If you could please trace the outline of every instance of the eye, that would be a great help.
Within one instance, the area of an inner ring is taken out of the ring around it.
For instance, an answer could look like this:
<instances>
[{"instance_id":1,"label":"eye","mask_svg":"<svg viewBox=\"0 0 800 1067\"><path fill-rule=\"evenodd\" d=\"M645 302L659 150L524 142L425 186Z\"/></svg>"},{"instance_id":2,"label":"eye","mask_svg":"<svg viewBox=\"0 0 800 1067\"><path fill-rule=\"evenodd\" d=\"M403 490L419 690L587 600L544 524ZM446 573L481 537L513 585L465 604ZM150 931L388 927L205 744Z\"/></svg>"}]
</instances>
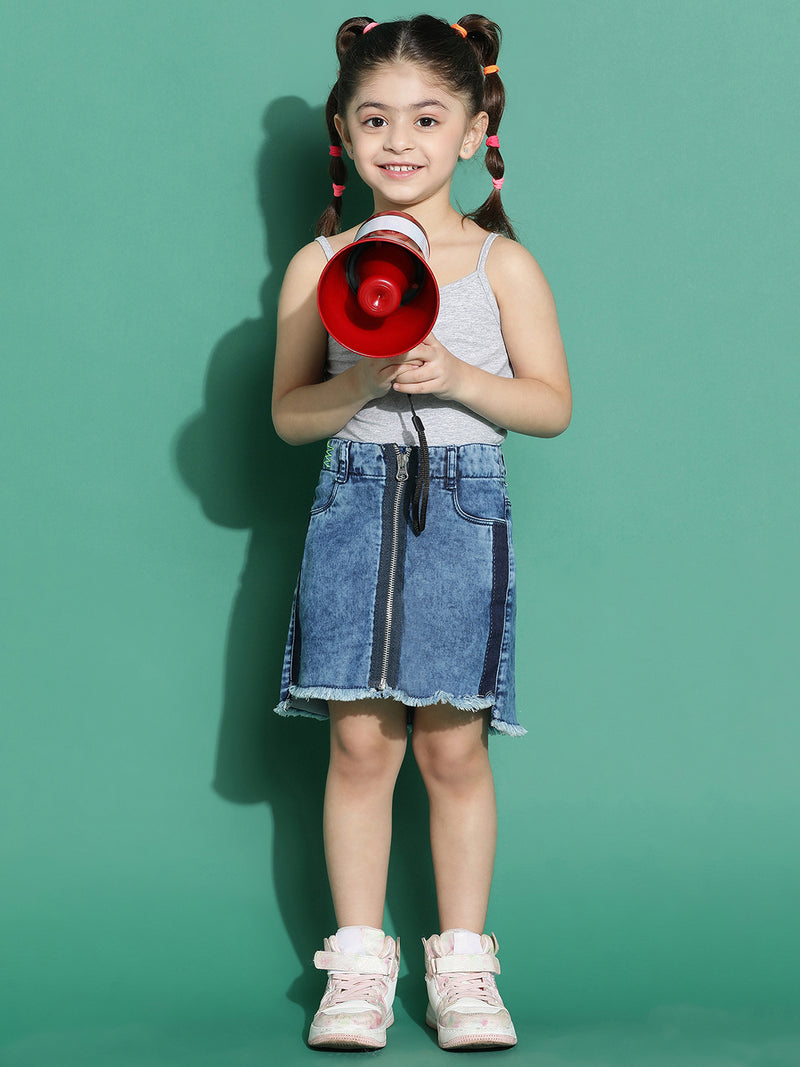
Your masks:
<instances>
[{"instance_id":1,"label":"eye","mask_svg":"<svg viewBox=\"0 0 800 1067\"><path fill-rule=\"evenodd\" d=\"M418 119L418 123L424 128L431 128L437 124L437 120L431 116L423 116Z\"/></svg>"},{"instance_id":2,"label":"eye","mask_svg":"<svg viewBox=\"0 0 800 1067\"><path fill-rule=\"evenodd\" d=\"M364 125L370 128L376 129L381 128L386 124L385 119L379 116L371 116L365 120Z\"/></svg>"}]
</instances>

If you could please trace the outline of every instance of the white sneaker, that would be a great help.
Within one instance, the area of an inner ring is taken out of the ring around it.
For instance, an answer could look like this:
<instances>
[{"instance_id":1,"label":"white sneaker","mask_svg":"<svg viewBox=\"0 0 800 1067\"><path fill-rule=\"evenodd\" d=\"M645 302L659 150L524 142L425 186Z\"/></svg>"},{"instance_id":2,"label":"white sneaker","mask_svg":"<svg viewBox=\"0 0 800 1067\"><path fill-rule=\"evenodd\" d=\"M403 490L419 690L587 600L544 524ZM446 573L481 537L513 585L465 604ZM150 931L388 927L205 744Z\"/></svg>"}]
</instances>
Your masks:
<instances>
[{"instance_id":1,"label":"white sneaker","mask_svg":"<svg viewBox=\"0 0 800 1067\"><path fill-rule=\"evenodd\" d=\"M394 1021L392 1008L399 967L399 943L380 930L369 927L343 927L324 941L324 950L315 954L314 963L317 968L328 971L328 980L325 992L311 1025L308 1038L309 1046L317 1048L362 1049L385 1047L386 1030Z\"/></svg>"},{"instance_id":2,"label":"white sneaker","mask_svg":"<svg viewBox=\"0 0 800 1067\"><path fill-rule=\"evenodd\" d=\"M426 1023L437 1030L439 1046L444 1049L511 1047L518 1042L512 1021L496 987L494 975L501 973L496 954L499 946L496 938L459 929L452 929L423 941L426 960L426 983L428 990L429 1005L426 1014Z\"/></svg>"}]
</instances>

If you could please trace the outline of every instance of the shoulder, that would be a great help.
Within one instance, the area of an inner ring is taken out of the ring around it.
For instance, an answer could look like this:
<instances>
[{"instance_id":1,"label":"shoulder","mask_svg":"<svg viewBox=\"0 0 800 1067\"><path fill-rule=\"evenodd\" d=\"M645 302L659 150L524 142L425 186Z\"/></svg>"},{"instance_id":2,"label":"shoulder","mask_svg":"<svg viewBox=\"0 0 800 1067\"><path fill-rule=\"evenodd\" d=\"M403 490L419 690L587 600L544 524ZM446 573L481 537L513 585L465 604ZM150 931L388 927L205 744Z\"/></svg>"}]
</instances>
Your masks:
<instances>
[{"instance_id":1,"label":"shoulder","mask_svg":"<svg viewBox=\"0 0 800 1067\"><path fill-rule=\"evenodd\" d=\"M518 286L550 291L543 271L536 259L524 246L513 240L500 235L493 242L489 251L486 262L486 273L495 292L503 291Z\"/></svg>"},{"instance_id":2,"label":"shoulder","mask_svg":"<svg viewBox=\"0 0 800 1067\"><path fill-rule=\"evenodd\" d=\"M553 295L542 268L532 254L523 246L517 242L499 235L490 247L485 266L486 274L502 314L504 310L518 307L522 301L531 312L552 313L555 309Z\"/></svg>"},{"instance_id":3,"label":"shoulder","mask_svg":"<svg viewBox=\"0 0 800 1067\"><path fill-rule=\"evenodd\" d=\"M316 291L320 276L327 262L325 252L317 241L313 241L303 247L292 257L285 271L281 288L280 303L282 309L290 311L307 302Z\"/></svg>"},{"instance_id":4,"label":"shoulder","mask_svg":"<svg viewBox=\"0 0 800 1067\"><path fill-rule=\"evenodd\" d=\"M284 275L284 287L296 285L316 285L327 261L326 253L319 241L313 240L301 248L290 261ZM352 242L357 228L355 227L343 233L331 236L328 240L335 253Z\"/></svg>"},{"instance_id":5,"label":"shoulder","mask_svg":"<svg viewBox=\"0 0 800 1067\"><path fill-rule=\"evenodd\" d=\"M347 230L329 237L328 240L335 253L353 242L360 227L354 226Z\"/></svg>"},{"instance_id":6,"label":"shoulder","mask_svg":"<svg viewBox=\"0 0 800 1067\"><path fill-rule=\"evenodd\" d=\"M310 280L315 284L324 268L326 261L325 253L321 245L315 240L300 248L291 259L284 274L284 286Z\"/></svg>"}]
</instances>

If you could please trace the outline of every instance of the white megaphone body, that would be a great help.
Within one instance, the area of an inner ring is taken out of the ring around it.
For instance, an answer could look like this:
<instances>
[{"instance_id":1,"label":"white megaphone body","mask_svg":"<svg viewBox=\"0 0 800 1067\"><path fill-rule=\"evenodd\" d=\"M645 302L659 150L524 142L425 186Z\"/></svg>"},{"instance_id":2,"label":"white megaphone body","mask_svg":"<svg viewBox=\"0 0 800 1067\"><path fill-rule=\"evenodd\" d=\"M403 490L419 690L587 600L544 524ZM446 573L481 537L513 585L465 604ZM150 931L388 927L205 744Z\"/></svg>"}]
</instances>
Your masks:
<instances>
[{"instance_id":1,"label":"white megaphone body","mask_svg":"<svg viewBox=\"0 0 800 1067\"><path fill-rule=\"evenodd\" d=\"M391 358L405 353L423 341L433 329L439 309L439 289L428 262L430 251L424 228L411 216L402 212L382 212L372 216L360 226L352 243L339 251L329 260L319 280L317 294L318 311L328 333L346 348L361 355L377 358Z\"/></svg>"}]
</instances>

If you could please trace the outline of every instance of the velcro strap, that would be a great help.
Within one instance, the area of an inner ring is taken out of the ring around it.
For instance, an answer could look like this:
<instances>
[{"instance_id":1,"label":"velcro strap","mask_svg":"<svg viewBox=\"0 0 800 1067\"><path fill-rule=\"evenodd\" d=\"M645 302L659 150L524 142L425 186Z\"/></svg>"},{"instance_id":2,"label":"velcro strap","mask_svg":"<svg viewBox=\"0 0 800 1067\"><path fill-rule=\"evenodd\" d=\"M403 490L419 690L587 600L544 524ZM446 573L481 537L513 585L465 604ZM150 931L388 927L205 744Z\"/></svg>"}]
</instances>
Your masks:
<instances>
[{"instance_id":1,"label":"velcro strap","mask_svg":"<svg viewBox=\"0 0 800 1067\"><path fill-rule=\"evenodd\" d=\"M430 962L432 970L435 974L481 972L491 972L495 974L501 974L500 963L493 954L480 954L478 955L448 955L441 957L433 957Z\"/></svg>"},{"instance_id":2,"label":"velcro strap","mask_svg":"<svg viewBox=\"0 0 800 1067\"><path fill-rule=\"evenodd\" d=\"M314 957L314 964L317 969L329 971L390 975L393 959L362 955L317 951Z\"/></svg>"}]
</instances>

